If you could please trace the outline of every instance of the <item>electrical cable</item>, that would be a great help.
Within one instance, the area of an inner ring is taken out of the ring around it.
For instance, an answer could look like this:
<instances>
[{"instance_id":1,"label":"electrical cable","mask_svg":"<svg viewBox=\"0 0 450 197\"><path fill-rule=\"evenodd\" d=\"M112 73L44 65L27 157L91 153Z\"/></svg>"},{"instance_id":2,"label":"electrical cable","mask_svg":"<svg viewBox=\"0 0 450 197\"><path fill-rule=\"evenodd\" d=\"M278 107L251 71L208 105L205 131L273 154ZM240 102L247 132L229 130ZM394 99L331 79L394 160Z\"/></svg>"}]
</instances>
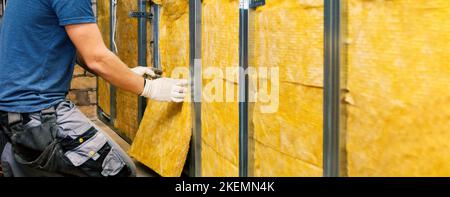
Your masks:
<instances>
[{"instance_id":1,"label":"electrical cable","mask_svg":"<svg viewBox=\"0 0 450 197\"><path fill-rule=\"evenodd\" d=\"M118 52L118 48L116 42L116 37L117 21L117 1L119 0L112 0L113 4L113 13L111 13L113 16L113 21L111 21L113 27L112 28L112 43L114 47L114 51L113 52L117 54Z\"/></svg>"}]
</instances>

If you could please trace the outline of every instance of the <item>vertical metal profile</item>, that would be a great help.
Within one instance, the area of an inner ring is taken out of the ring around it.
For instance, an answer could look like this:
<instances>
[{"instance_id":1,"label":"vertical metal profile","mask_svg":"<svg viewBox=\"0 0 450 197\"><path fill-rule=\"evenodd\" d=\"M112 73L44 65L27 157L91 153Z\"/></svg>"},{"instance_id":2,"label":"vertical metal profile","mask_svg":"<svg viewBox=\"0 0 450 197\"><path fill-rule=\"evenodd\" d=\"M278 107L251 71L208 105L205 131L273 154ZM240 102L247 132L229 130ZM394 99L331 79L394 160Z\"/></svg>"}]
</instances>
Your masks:
<instances>
[{"instance_id":1,"label":"vertical metal profile","mask_svg":"<svg viewBox=\"0 0 450 197\"><path fill-rule=\"evenodd\" d=\"M248 46L249 14L249 0L240 0L239 23L239 86L239 177L247 177L248 175L249 164L248 153L248 136L249 122L248 124L249 110L248 100L249 92L249 86L248 84L249 80L247 70L249 61L248 58L249 50Z\"/></svg>"},{"instance_id":2,"label":"vertical metal profile","mask_svg":"<svg viewBox=\"0 0 450 197\"><path fill-rule=\"evenodd\" d=\"M4 0L0 0L0 18L3 16L6 3L6 1Z\"/></svg>"},{"instance_id":3,"label":"vertical metal profile","mask_svg":"<svg viewBox=\"0 0 450 197\"><path fill-rule=\"evenodd\" d=\"M137 0L138 6L138 12L142 14L142 16L138 18L138 65L141 66L147 67L147 18L148 18L146 14L147 12L147 0ZM143 117L147 103L147 99L143 97L138 97L138 123L140 123Z\"/></svg>"},{"instance_id":4,"label":"vertical metal profile","mask_svg":"<svg viewBox=\"0 0 450 197\"><path fill-rule=\"evenodd\" d=\"M5 0L0 0L0 26L2 22L2 16L3 18L4 12Z\"/></svg>"},{"instance_id":5,"label":"vertical metal profile","mask_svg":"<svg viewBox=\"0 0 450 197\"><path fill-rule=\"evenodd\" d=\"M339 177L339 127L340 119L339 121L340 109L340 86L341 36L341 0L324 0L325 7L324 12L324 62L324 94L323 129L323 176L328 177Z\"/></svg>"},{"instance_id":6,"label":"vertical metal profile","mask_svg":"<svg viewBox=\"0 0 450 197\"><path fill-rule=\"evenodd\" d=\"M4 13L6 6L7 0L0 0L0 4L2 4L0 9L1 9L2 14L4 14Z\"/></svg>"},{"instance_id":7,"label":"vertical metal profile","mask_svg":"<svg viewBox=\"0 0 450 197\"><path fill-rule=\"evenodd\" d=\"M160 9L159 5L155 4L153 4L152 7L153 15L152 19L153 39L153 67L157 69L162 69L160 59L159 40L159 31L160 13Z\"/></svg>"},{"instance_id":8,"label":"vertical metal profile","mask_svg":"<svg viewBox=\"0 0 450 197\"><path fill-rule=\"evenodd\" d=\"M117 51L115 43L115 33L116 29L115 25L116 21L116 12L117 0L110 0L110 48L113 53L117 53ZM116 118L116 88L111 83L110 86L110 112L109 116L110 120L110 124L113 125Z\"/></svg>"},{"instance_id":9,"label":"vertical metal profile","mask_svg":"<svg viewBox=\"0 0 450 197\"><path fill-rule=\"evenodd\" d=\"M193 108L192 117L193 133L191 143L191 165L190 170L191 176L200 177L201 175L201 133L202 129L201 124L201 112L202 78L202 68L201 64L202 60L201 52L202 36L201 32L202 16L202 7L201 0L189 0L189 23L190 45L190 67L191 87L191 91L192 110Z\"/></svg>"}]
</instances>

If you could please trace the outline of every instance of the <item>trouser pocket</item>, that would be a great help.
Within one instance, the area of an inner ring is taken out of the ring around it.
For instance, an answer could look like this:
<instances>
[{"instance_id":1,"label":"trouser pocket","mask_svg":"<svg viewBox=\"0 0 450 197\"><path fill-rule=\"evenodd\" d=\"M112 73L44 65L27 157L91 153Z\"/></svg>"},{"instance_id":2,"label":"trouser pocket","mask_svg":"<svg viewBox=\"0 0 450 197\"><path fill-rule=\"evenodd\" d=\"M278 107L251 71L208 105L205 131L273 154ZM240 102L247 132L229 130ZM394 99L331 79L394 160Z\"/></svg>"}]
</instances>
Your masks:
<instances>
[{"instance_id":1,"label":"trouser pocket","mask_svg":"<svg viewBox=\"0 0 450 197\"><path fill-rule=\"evenodd\" d=\"M23 117L20 115L11 113L9 116L9 136L13 147L15 160L21 164L31 168L52 172L56 172L60 169L70 168L69 163L62 159L63 153L59 144L59 140L57 136L58 128L56 121L56 114L53 108L48 110L44 110L40 115L41 123L35 126L27 126L23 124Z\"/></svg>"},{"instance_id":2,"label":"trouser pocket","mask_svg":"<svg viewBox=\"0 0 450 197\"><path fill-rule=\"evenodd\" d=\"M75 172L73 167L68 161L64 159L64 155L60 146L58 142L54 141L44 149L44 151L37 156L34 160L25 160L23 157L16 153L14 156L16 161L21 164L34 169L51 172L58 172L68 174L72 174Z\"/></svg>"},{"instance_id":3,"label":"trouser pocket","mask_svg":"<svg viewBox=\"0 0 450 197\"><path fill-rule=\"evenodd\" d=\"M27 161L31 161L36 159L56 140L52 133L54 128L50 127L48 124L44 123L38 126L29 128L25 128L24 126L18 125L11 127L11 132L12 134L10 138L13 145L15 153L23 159Z\"/></svg>"},{"instance_id":4,"label":"trouser pocket","mask_svg":"<svg viewBox=\"0 0 450 197\"><path fill-rule=\"evenodd\" d=\"M125 168L125 163L117 152L113 147L104 160L102 164L102 169L101 174L106 177L111 176L128 176L132 172Z\"/></svg>"},{"instance_id":5,"label":"trouser pocket","mask_svg":"<svg viewBox=\"0 0 450 197\"><path fill-rule=\"evenodd\" d=\"M61 141L61 146L65 153L64 155L69 159L72 164L83 171L87 175L93 177L113 177L130 176L131 170L125 164L123 160L109 143L106 136L102 133L97 131L93 126L90 129L78 137L74 139L67 137Z\"/></svg>"}]
</instances>

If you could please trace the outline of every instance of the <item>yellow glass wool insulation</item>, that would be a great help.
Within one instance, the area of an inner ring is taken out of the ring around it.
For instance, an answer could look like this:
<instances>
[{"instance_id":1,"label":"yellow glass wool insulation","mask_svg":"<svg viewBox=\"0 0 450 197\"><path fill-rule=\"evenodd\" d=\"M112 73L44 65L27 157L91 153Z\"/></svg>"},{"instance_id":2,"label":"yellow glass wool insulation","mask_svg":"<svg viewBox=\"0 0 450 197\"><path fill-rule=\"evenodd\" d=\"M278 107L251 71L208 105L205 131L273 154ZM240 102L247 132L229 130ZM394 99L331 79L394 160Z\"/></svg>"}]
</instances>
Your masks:
<instances>
[{"instance_id":1,"label":"yellow glass wool insulation","mask_svg":"<svg viewBox=\"0 0 450 197\"><path fill-rule=\"evenodd\" d=\"M323 6L320 1L267 1L267 5L257 10L255 14L255 55L253 60L256 65L280 68L280 106L276 113L268 114L260 113L257 108L267 103L256 103L254 119L256 144L264 144L255 146L255 162L255 176L276 176L287 175L292 172L291 176L321 176L322 94ZM140 161L164 176L176 176L180 174L188 147L191 125L188 103L171 111L169 118L164 116L167 106L151 102L144 119L130 153ZM203 96L202 111L202 175L207 176L238 176L238 102L227 102L218 100L208 101ZM227 67L238 67L238 27L238 1L218 0L205 0L202 4L203 8L202 29L202 65L204 74L212 67L219 68L225 73ZM171 71L170 66L187 65L188 59L188 27L187 2L162 1L161 35L161 46L163 65L167 65L165 71ZM223 87L234 92L234 100L237 96L237 80L223 76L215 79L223 80ZM210 85L211 79L204 75L204 93L212 91ZM286 166L286 171L276 170L260 170L275 167ZM265 147L271 147L264 156L272 159L263 158L261 152ZM176 151L168 153L165 147L169 147Z\"/></svg>"},{"instance_id":2,"label":"yellow glass wool insulation","mask_svg":"<svg viewBox=\"0 0 450 197\"><path fill-rule=\"evenodd\" d=\"M235 80L226 77L226 68L237 68L239 59L239 0L204 0L202 3L202 54L203 86L202 119L202 139L207 146L202 148L202 175L207 176L238 176L238 125L239 121L237 95L237 84ZM230 102L226 102L225 96L226 91L235 93ZM219 91L223 94L216 99L208 97L208 94L214 95ZM215 81L220 80L222 90L213 87ZM222 77L213 72L213 69L221 69ZM211 76L207 73L213 73Z\"/></svg>"},{"instance_id":3,"label":"yellow glass wool insulation","mask_svg":"<svg viewBox=\"0 0 450 197\"><path fill-rule=\"evenodd\" d=\"M264 113L260 107L271 104L260 100L255 104L253 116L254 135L253 140L254 155L250 157L254 159L253 176L322 176L322 132L323 58L323 0L266 0L266 5L258 8L251 16L254 24L253 30L249 35L254 36L251 60L251 64L259 68L279 68L279 79L275 78L269 81L272 88L279 84L279 105L275 113Z\"/></svg>"},{"instance_id":4,"label":"yellow glass wool insulation","mask_svg":"<svg viewBox=\"0 0 450 197\"><path fill-rule=\"evenodd\" d=\"M215 148L213 148L209 145L203 142L202 145L202 176L207 177L234 177L238 176L238 172L239 170L236 164L233 163L233 162L226 159L219 153L215 151Z\"/></svg>"},{"instance_id":5,"label":"yellow glass wool insulation","mask_svg":"<svg viewBox=\"0 0 450 197\"><path fill-rule=\"evenodd\" d=\"M394 0L386 1L348 0L346 4L344 39L346 44L343 73L346 103L345 112L342 116L346 138L346 153L343 158L348 176L450 176L449 158L450 150L448 143L450 124L450 67L449 63L450 39L450 0ZM252 176L322 176L323 19L323 0L266 0L266 5L251 11L252 23L251 29L250 66L279 68L279 109L274 113L262 113L260 109L269 103L258 101L252 108L251 120L252 132L250 153ZM130 152L131 155L163 176L180 176L185 161L192 129L190 103L176 104L150 102ZM238 102L202 102L202 176L238 176ZM238 67L238 0L204 0L202 13L202 63L204 72L209 68ZM177 66L188 67L189 45L188 0L160 0L156 2L162 5L160 37L162 65L167 76ZM136 9L136 2L123 3L119 3L119 16L118 35L119 55L131 66L135 66L137 57L136 21L127 17L128 11ZM118 126L131 139L136 128L137 97L118 92ZM107 1L99 1L100 24L105 40L108 36ZM99 106L108 113L109 101L109 90L106 83L99 81ZM223 79L224 86L237 90L236 80ZM204 89L211 88L207 84L212 80L203 78ZM271 86L278 81L270 81Z\"/></svg>"},{"instance_id":6,"label":"yellow glass wool insulation","mask_svg":"<svg viewBox=\"0 0 450 197\"><path fill-rule=\"evenodd\" d=\"M181 104L162 102L149 101L144 116L134 141L129 152L131 156L154 170L162 176L180 176L185 163L192 131L191 120L191 103L183 103ZM176 76L169 76L176 67L184 67L188 70L189 64L189 12L188 0L164 0L156 2L161 4L160 33L160 40L161 62L164 71L164 75L170 77L178 77ZM183 76L184 79L189 76Z\"/></svg>"},{"instance_id":7,"label":"yellow glass wool insulation","mask_svg":"<svg viewBox=\"0 0 450 197\"><path fill-rule=\"evenodd\" d=\"M317 166L317 165L306 162L301 159L294 157L289 154L285 154L268 146L257 141L254 146L255 146L255 151L254 172L253 172L255 176L274 177L293 177L291 176L315 177L322 176L322 168Z\"/></svg>"},{"instance_id":8,"label":"yellow glass wool insulation","mask_svg":"<svg viewBox=\"0 0 450 197\"><path fill-rule=\"evenodd\" d=\"M347 86L349 93L347 97L353 101L347 106L347 128L348 176L450 176L450 131L450 19L450 0L402 0L382 1L352 0L347 2L348 16L348 32L346 41L348 45L348 77Z\"/></svg>"}]
</instances>

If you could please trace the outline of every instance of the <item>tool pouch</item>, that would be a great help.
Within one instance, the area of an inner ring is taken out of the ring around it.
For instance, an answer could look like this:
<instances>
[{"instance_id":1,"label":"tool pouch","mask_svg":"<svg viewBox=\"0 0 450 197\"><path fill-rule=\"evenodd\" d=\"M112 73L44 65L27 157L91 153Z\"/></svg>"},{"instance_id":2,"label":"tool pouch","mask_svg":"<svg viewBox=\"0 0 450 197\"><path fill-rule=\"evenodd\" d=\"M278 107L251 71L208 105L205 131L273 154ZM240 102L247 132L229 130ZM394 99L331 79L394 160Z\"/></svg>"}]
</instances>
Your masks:
<instances>
[{"instance_id":1,"label":"tool pouch","mask_svg":"<svg viewBox=\"0 0 450 197\"><path fill-rule=\"evenodd\" d=\"M17 162L28 167L49 172L57 172L59 169L70 168L69 162L60 158L63 153L59 143L59 140L57 136L58 128L56 121L56 110L52 107L41 111L41 123L37 126L25 126L23 122L27 122L22 114L16 113L8 113L8 119L9 129L7 133L11 141L14 152L14 156Z\"/></svg>"}]
</instances>

